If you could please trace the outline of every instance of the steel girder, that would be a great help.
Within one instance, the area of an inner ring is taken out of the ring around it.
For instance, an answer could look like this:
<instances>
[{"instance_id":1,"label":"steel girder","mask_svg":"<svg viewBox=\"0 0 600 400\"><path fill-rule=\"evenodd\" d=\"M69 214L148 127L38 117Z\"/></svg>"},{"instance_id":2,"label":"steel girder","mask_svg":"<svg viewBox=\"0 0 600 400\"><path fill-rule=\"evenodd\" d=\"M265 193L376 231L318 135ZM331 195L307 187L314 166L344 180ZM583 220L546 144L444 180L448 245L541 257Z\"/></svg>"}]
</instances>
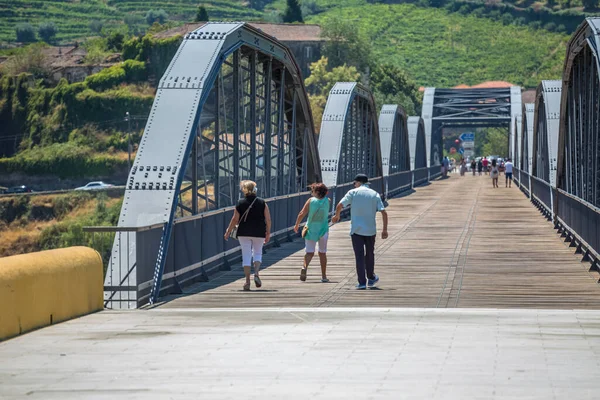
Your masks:
<instances>
[{"instance_id":1,"label":"steel girder","mask_svg":"<svg viewBox=\"0 0 600 400\"><path fill-rule=\"evenodd\" d=\"M318 145L323 181L329 187L344 183L351 182L357 173L363 173L371 177L382 176L382 159L377 116L372 95L368 90L360 84L355 82L337 82L329 93L322 120Z\"/></svg>"},{"instance_id":2,"label":"steel girder","mask_svg":"<svg viewBox=\"0 0 600 400\"><path fill-rule=\"evenodd\" d=\"M410 116L407 121L410 147L411 170L413 170L427 167L427 157L424 121L420 116Z\"/></svg>"},{"instance_id":3,"label":"steel girder","mask_svg":"<svg viewBox=\"0 0 600 400\"><path fill-rule=\"evenodd\" d=\"M600 101L599 95L600 85L599 77L600 63L598 50L600 47L600 18L587 18L578 28L568 43L562 83L561 110L559 130L558 159L558 187L575 196L595 206L600 207Z\"/></svg>"},{"instance_id":4,"label":"steel girder","mask_svg":"<svg viewBox=\"0 0 600 400\"><path fill-rule=\"evenodd\" d=\"M496 88L484 89L480 88L458 89L425 88L422 117L424 121L426 137L430 151L429 166L438 165L443 154L442 141L442 129L446 127L467 126L471 127L490 126L504 126L509 128L508 153L512 153L517 132L516 123L517 116L521 114L521 88L517 86L507 88Z\"/></svg>"},{"instance_id":5,"label":"steel girder","mask_svg":"<svg viewBox=\"0 0 600 400\"><path fill-rule=\"evenodd\" d=\"M383 176L386 177L394 173L410 170L410 155L408 137L407 118L405 110L399 105L383 105L379 115L379 137L381 145L382 163Z\"/></svg>"},{"instance_id":6,"label":"steel girder","mask_svg":"<svg viewBox=\"0 0 600 400\"><path fill-rule=\"evenodd\" d=\"M439 165L441 160L437 158L432 165L432 144L433 114L433 110L435 94L435 88L425 88L423 100L422 114L422 118L424 122L425 134L426 156L426 160L428 168L434 165Z\"/></svg>"},{"instance_id":7,"label":"steel girder","mask_svg":"<svg viewBox=\"0 0 600 400\"><path fill-rule=\"evenodd\" d=\"M406 112L401 106L395 105L387 104L382 106L379 116L379 136L381 148L382 169L385 186L385 197L388 198L388 177L396 173L410 170L410 158Z\"/></svg>"},{"instance_id":8,"label":"steel girder","mask_svg":"<svg viewBox=\"0 0 600 400\"><path fill-rule=\"evenodd\" d=\"M513 158L516 155L511 152L516 147L515 143L520 135L521 124L516 124L517 118L522 115L522 97L521 88L517 86L511 86L510 89L511 113L510 135L509 140L509 157Z\"/></svg>"},{"instance_id":9,"label":"steel girder","mask_svg":"<svg viewBox=\"0 0 600 400\"><path fill-rule=\"evenodd\" d=\"M533 141L534 123L535 103L524 103L523 106L522 131L523 132L522 139L522 147L521 145L522 152L520 165L519 169L531 174L533 162Z\"/></svg>"},{"instance_id":10,"label":"steel girder","mask_svg":"<svg viewBox=\"0 0 600 400\"><path fill-rule=\"evenodd\" d=\"M558 145L558 141L560 110L560 103L562 82L558 80L544 80L538 86L536 93L536 97L534 117L533 142L534 146L533 164L532 175L549 183L552 187L556 187L556 172Z\"/></svg>"},{"instance_id":11,"label":"steel girder","mask_svg":"<svg viewBox=\"0 0 600 400\"><path fill-rule=\"evenodd\" d=\"M520 164L522 140L522 113L516 116L514 125L513 130L516 134L513 145L512 156L512 161L514 165L518 167Z\"/></svg>"},{"instance_id":12,"label":"steel girder","mask_svg":"<svg viewBox=\"0 0 600 400\"><path fill-rule=\"evenodd\" d=\"M173 223L178 206L182 214L196 214L207 209L232 205L238 198L238 184L240 179L254 179L258 181L260 194L266 197L296 192L304 188L306 183L320 180L320 170L311 112L300 71L290 50L275 39L244 23L208 23L186 36L158 85L158 89L133 167L129 174L125 196L118 224L122 227L140 227L163 223L163 229L156 255L151 301L157 298ZM135 298L137 288L135 235L128 235L126 248L120 237L116 238L105 281L105 306L112 308L135 308L139 299Z\"/></svg>"}]
</instances>

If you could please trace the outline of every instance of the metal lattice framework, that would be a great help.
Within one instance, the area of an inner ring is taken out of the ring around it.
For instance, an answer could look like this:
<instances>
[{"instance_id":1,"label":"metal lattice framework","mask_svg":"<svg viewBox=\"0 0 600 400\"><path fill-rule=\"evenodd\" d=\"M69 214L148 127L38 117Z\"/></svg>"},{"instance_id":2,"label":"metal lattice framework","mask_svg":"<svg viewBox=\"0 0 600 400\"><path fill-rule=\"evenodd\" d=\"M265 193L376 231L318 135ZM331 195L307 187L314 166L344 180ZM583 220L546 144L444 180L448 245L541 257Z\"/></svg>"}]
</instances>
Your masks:
<instances>
[{"instance_id":1,"label":"metal lattice framework","mask_svg":"<svg viewBox=\"0 0 600 400\"><path fill-rule=\"evenodd\" d=\"M263 32L243 23L208 23L186 36L161 80L128 182L118 226L135 227L164 224L159 248L155 249L157 258L151 298L157 298L174 219L179 209L179 215L193 215L212 208L220 208L234 204L239 197L238 184L241 179L257 180L260 195L266 197L295 193L305 188L307 183L321 180L312 117L300 70L288 48ZM136 267L134 235L127 242L129 252L119 251L124 245L121 239L115 241L105 283L105 304L112 308L135 308Z\"/></svg>"},{"instance_id":2,"label":"metal lattice framework","mask_svg":"<svg viewBox=\"0 0 600 400\"><path fill-rule=\"evenodd\" d=\"M534 121L535 103L524 103L523 106L522 131L523 132L522 139L523 144L521 145L522 153L520 160L520 169L525 172L529 173L532 171L533 159L533 143Z\"/></svg>"},{"instance_id":3,"label":"metal lattice framework","mask_svg":"<svg viewBox=\"0 0 600 400\"><path fill-rule=\"evenodd\" d=\"M522 139L522 123L523 125L522 118L523 120L522 114L518 114L515 119L513 131L515 132L515 140L514 140L512 153L513 157L512 161L515 166L520 165L520 160L522 152L521 153Z\"/></svg>"},{"instance_id":4,"label":"metal lattice framework","mask_svg":"<svg viewBox=\"0 0 600 400\"><path fill-rule=\"evenodd\" d=\"M427 167L427 157L424 122L422 118L417 116L408 117L408 122L407 122L409 137L411 161L411 170L413 170Z\"/></svg>"},{"instance_id":5,"label":"metal lattice framework","mask_svg":"<svg viewBox=\"0 0 600 400\"><path fill-rule=\"evenodd\" d=\"M557 160L561 89L562 81L554 81L546 80L541 82L536 91L536 98L534 119L533 140L534 147L532 175L550 184L551 186L556 187L556 170Z\"/></svg>"},{"instance_id":6,"label":"metal lattice framework","mask_svg":"<svg viewBox=\"0 0 600 400\"><path fill-rule=\"evenodd\" d=\"M457 89L426 88L424 94L422 115L425 125L426 138L430 147L429 166L438 165L443 154L442 145L442 130L446 127L491 127L495 126L508 127L509 131L508 150L510 156L512 156L517 130L515 122L517 118L521 113L521 89L517 85L509 88L479 88Z\"/></svg>"},{"instance_id":7,"label":"metal lattice framework","mask_svg":"<svg viewBox=\"0 0 600 400\"><path fill-rule=\"evenodd\" d=\"M406 112L401 106L395 105L383 105L379 117L379 137L381 145L382 163L383 176L386 177L395 173L410 170L410 158L409 143Z\"/></svg>"},{"instance_id":8,"label":"metal lattice framework","mask_svg":"<svg viewBox=\"0 0 600 400\"><path fill-rule=\"evenodd\" d=\"M323 116L320 132L318 146L324 183L328 186L334 186L352 181L357 172L362 172L371 177L382 176L382 160L377 117L372 94L360 84L355 82L339 82L334 85L329 94Z\"/></svg>"},{"instance_id":9,"label":"metal lattice framework","mask_svg":"<svg viewBox=\"0 0 600 400\"><path fill-rule=\"evenodd\" d=\"M599 78L600 66L598 49L600 45L600 18L587 18L579 27L568 43L563 79L561 106L561 116L559 128L558 177L558 187L575 196L595 206L600 207L600 102L599 96L600 84Z\"/></svg>"}]
</instances>

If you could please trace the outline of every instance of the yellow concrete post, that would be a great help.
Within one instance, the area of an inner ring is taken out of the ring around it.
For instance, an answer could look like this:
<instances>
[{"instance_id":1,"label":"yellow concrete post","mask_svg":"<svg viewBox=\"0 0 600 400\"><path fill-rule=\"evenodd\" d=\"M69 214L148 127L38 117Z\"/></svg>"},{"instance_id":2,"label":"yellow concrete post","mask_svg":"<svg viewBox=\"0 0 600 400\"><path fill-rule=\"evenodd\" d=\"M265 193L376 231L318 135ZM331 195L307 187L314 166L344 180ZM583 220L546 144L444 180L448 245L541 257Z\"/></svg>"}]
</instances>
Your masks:
<instances>
[{"instance_id":1,"label":"yellow concrete post","mask_svg":"<svg viewBox=\"0 0 600 400\"><path fill-rule=\"evenodd\" d=\"M72 247L8 257L0 258L0 340L12 337L31 330L103 309L103 264L99 253L88 247Z\"/></svg>"}]
</instances>

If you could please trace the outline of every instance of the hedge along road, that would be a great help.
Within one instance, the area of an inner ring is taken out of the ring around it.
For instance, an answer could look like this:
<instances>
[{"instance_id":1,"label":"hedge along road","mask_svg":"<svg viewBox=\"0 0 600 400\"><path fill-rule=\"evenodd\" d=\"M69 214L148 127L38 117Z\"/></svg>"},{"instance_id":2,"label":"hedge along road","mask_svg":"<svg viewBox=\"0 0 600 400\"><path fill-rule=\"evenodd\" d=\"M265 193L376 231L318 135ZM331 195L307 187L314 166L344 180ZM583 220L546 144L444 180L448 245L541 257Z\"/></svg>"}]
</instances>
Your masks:
<instances>
[{"instance_id":1,"label":"hedge along road","mask_svg":"<svg viewBox=\"0 0 600 400\"><path fill-rule=\"evenodd\" d=\"M0 193L0 197L6 197L29 196L45 195L60 194L70 193L75 191L82 192L101 192L99 191L107 192L124 193L126 186L112 186L114 187L89 190L85 190L67 189L48 191L40 191L24 193L12 193L8 194L4 193L4 194Z\"/></svg>"}]
</instances>

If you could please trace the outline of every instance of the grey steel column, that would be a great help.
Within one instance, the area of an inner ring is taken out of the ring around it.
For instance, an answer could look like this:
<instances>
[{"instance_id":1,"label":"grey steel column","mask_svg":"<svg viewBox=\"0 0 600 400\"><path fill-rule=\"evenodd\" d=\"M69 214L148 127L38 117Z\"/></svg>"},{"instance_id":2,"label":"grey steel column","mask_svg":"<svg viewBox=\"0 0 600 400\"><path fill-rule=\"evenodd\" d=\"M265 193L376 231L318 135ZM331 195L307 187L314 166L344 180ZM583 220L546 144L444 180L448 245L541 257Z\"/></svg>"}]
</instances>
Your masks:
<instances>
[{"instance_id":1,"label":"grey steel column","mask_svg":"<svg viewBox=\"0 0 600 400\"><path fill-rule=\"evenodd\" d=\"M272 127L272 77L273 67L272 58L269 58L267 69L267 75L265 85L265 98L266 102L265 107L265 117L264 150L264 156L263 154L264 162L264 179L266 188L267 197L271 197L271 179L272 169L271 165Z\"/></svg>"},{"instance_id":2,"label":"grey steel column","mask_svg":"<svg viewBox=\"0 0 600 400\"><path fill-rule=\"evenodd\" d=\"M253 51L249 56L250 68L250 112L251 116L250 133L251 136L250 141L250 179L254 181L256 180L256 123L257 119L256 106L256 64L257 52Z\"/></svg>"},{"instance_id":3,"label":"grey steel column","mask_svg":"<svg viewBox=\"0 0 600 400\"><path fill-rule=\"evenodd\" d=\"M234 128L233 131L233 174L233 186L238 185L240 181L239 174L239 160L240 162L239 151L240 122L240 109L243 96L240 96L240 50L238 49L233 54L233 123ZM234 205L234 200L232 197L229 202Z\"/></svg>"},{"instance_id":4,"label":"grey steel column","mask_svg":"<svg viewBox=\"0 0 600 400\"><path fill-rule=\"evenodd\" d=\"M198 161L198 131L201 135L201 126L199 122L198 125L192 147L191 161L192 167L192 215L198 215Z\"/></svg>"},{"instance_id":5,"label":"grey steel column","mask_svg":"<svg viewBox=\"0 0 600 400\"><path fill-rule=\"evenodd\" d=\"M283 133L285 118L285 79L286 71L285 67L282 67L281 71L279 99L278 120L278 142L277 147L278 151L277 160L277 170L278 174L277 187L277 195L281 195L284 194L284 180L282 176L284 169L284 154L282 154L283 145Z\"/></svg>"}]
</instances>

